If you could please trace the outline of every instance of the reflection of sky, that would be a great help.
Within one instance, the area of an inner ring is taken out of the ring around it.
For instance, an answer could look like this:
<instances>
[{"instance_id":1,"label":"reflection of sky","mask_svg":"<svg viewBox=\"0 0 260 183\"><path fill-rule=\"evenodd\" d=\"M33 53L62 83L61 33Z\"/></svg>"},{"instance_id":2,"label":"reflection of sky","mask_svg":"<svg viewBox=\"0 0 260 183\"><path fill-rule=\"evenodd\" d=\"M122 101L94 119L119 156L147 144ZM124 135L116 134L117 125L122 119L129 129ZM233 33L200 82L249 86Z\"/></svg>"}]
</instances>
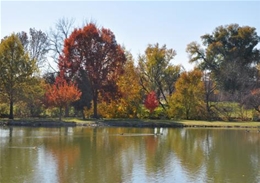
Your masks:
<instances>
[{"instance_id":1,"label":"reflection of sky","mask_svg":"<svg viewBox=\"0 0 260 183\"><path fill-rule=\"evenodd\" d=\"M12 136L17 137L23 137L24 135L24 130L21 128L15 128L15 129L11 127L10 128L8 127L0 127L0 137L9 137L10 134L10 130L15 130L15 133L12 133Z\"/></svg>"},{"instance_id":2,"label":"reflection of sky","mask_svg":"<svg viewBox=\"0 0 260 183\"><path fill-rule=\"evenodd\" d=\"M145 155L139 156L139 158L136 158L134 163L132 164L134 165L133 170L131 177L133 179L129 180L125 180L125 182L129 182L136 183L144 182L162 183L160 182L167 183L175 182L182 183L189 183L200 182L204 182L203 177L205 177L205 173L206 173L205 167L198 169L198 174L196 175L201 175L196 177L194 176L186 176L190 173L182 167L181 163L176 156L172 153L167 159L167 166L163 169L162 169L157 172L153 172L150 176L148 171L147 173L146 167L144 163L146 162L145 157L146 159Z\"/></svg>"},{"instance_id":3,"label":"reflection of sky","mask_svg":"<svg viewBox=\"0 0 260 183\"><path fill-rule=\"evenodd\" d=\"M146 161L145 147L143 143L140 145L139 154L133 154L137 152L134 146L129 146L129 148L121 153L121 159L123 170L123 182L126 183L130 182L133 183L144 183L148 182L157 183L170 183L174 182L183 183L203 182L201 177L192 177L186 176L190 173L182 167L181 163L175 155L174 153L170 153L170 154L165 161L167 162L166 166L162 167L157 171L148 170L146 165L147 159ZM202 170L198 173L202 173L205 177L205 167L201 169ZM129 172L129 162L133 166Z\"/></svg>"},{"instance_id":4,"label":"reflection of sky","mask_svg":"<svg viewBox=\"0 0 260 183\"><path fill-rule=\"evenodd\" d=\"M9 138L10 132L9 128L1 128L0 126L0 148L4 146L9 142Z\"/></svg>"},{"instance_id":5,"label":"reflection of sky","mask_svg":"<svg viewBox=\"0 0 260 183\"><path fill-rule=\"evenodd\" d=\"M0 127L0 137L7 137L9 136L9 129L5 129ZM1 138L1 139L2 139L3 138Z\"/></svg>"},{"instance_id":6,"label":"reflection of sky","mask_svg":"<svg viewBox=\"0 0 260 183\"><path fill-rule=\"evenodd\" d=\"M142 182L147 182L146 179L145 165L144 162L145 164L145 159L146 157L144 153L140 155L139 154L138 158L136 158L134 159L133 168L132 178L131 182L135 183Z\"/></svg>"},{"instance_id":7,"label":"reflection of sky","mask_svg":"<svg viewBox=\"0 0 260 183\"><path fill-rule=\"evenodd\" d=\"M34 170L36 171L34 175L34 181L32 182L43 183L54 183L58 182L57 169L57 165L54 157L49 153L44 150L44 148L40 147L38 149L38 158L36 164L35 162L35 166Z\"/></svg>"}]
</instances>

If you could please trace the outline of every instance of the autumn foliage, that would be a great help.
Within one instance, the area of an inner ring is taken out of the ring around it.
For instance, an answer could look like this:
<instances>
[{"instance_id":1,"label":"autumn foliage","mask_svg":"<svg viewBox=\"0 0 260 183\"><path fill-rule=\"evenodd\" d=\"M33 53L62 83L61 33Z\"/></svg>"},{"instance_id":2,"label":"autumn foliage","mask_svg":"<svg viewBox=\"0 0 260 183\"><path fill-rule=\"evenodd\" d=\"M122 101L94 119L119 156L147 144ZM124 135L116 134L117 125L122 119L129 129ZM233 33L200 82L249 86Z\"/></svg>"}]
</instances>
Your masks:
<instances>
[{"instance_id":1,"label":"autumn foliage","mask_svg":"<svg viewBox=\"0 0 260 183\"><path fill-rule=\"evenodd\" d=\"M117 92L117 88L116 81L123 72L123 66L126 60L123 49L121 47L116 41L115 36L111 30L103 28L98 28L94 23L90 23L83 27L79 29L75 29L69 37L69 38L65 40L64 45L63 54L59 62L59 67L60 71L63 71L68 74L69 78L76 78L76 80L80 79L82 71L87 75L86 78L88 79L93 101L93 109L94 117L98 117L97 109L98 97L100 96L104 97L112 93L111 97Z\"/></svg>"},{"instance_id":2,"label":"autumn foliage","mask_svg":"<svg viewBox=\"0 0 260 183\"><path fill-rule=\"evenodd\" d=\"M180 76L175 85L175 91L171 97L170 95L169 102L169 108L168 110L169 116L182 119L196 119L200 118L205 115L202 113L206 110L204 108L205 104L204 100L205 96L205 89L203 81L201 79L203 75L203 74L200 70L196 69L188 72L183 72Z\"/></svg>"},{"instance_id":3,"label":"autumn foliage","mask_svg":"<svg viewBox=\"0 0 260 183\"><path fill-rule=\"evenodd\" d=\"M147 96L144 104L145 106L150 112L151 113L155 110L156 106L157 108L159 104L159 100L158 102L156 94L153 90L152 92L150 92Z\"/></svg>"},{"instance_id":4,"label":"autumn foliage","mask_svg":"<svg viewBox=\"0 0 260 183\"><path fill-rule=\"evenodd\" d=\"M57 76L55 82L53 85L48 85L47 90L45 94L46 104L49 106L59 107L60 109L60 116L61 114L61 110L62 108L79 99L81 95L81 92L80 92L75 84L71 82L67 82L62 76Z\"/></svg>"},{"instance_id":5,"label":"autumn foliage","mask_svg":"<svg viewBox=\"0 0 260 183\"><path fill-rule=\"evenodd\" d=\"M137 69L134 64L134 61L132 56L129 52L125 52L127 60L124 66L124 73L117 81L118 88L120 93L120 96L115 99L108 101L110 102L102 101L99 105L98 109L100 114L104 117L109 118L137 118L138 114L140 110L140 104L142 100L141 93L141 87L139 83L138 73Z\"/></svg>"}]
</instances>

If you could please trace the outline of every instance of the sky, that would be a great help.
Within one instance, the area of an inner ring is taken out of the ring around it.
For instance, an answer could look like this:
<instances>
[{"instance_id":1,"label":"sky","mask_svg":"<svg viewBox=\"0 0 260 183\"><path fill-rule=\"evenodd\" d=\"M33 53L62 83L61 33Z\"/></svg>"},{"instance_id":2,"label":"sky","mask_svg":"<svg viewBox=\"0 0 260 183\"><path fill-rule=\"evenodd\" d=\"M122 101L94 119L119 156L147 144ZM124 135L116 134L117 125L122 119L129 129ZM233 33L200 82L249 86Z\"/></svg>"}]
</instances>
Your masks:
<instances>
[{"instance_id":1,"label":"sky","mask_svg":"<svg viewBox=\"0 0 260 183\"><path fill-rule=\"evenodd\" d=\"M250 26L256 28L256 32L260 35L260 0L252 1L227 1L223 0L219 1L141 1L68 1L8 1L2 0L0 5L1 13L1 22L0 33L1 39L5 36L22 31L29 32L30 27L47 32L54 27L56 22L62 18L75 18L75 27L82 27L83 22L92 20L100 26L110 29L115 35L118 43L125 46L132 54L137 62L138 55L143 54L148 45L157 43L161 46L165 44L168 49L173 49L178 53L170 63L177 65L181 64L186 70L190 70L195 66L188 62L189 60L186 48L189 43L195 41L201 44L200 36L208 33L211 34L214 30L218 26L236 23L242 26ZM258 44L257 48L260 48L260 44Z\"/></svg>"}]
</instances>

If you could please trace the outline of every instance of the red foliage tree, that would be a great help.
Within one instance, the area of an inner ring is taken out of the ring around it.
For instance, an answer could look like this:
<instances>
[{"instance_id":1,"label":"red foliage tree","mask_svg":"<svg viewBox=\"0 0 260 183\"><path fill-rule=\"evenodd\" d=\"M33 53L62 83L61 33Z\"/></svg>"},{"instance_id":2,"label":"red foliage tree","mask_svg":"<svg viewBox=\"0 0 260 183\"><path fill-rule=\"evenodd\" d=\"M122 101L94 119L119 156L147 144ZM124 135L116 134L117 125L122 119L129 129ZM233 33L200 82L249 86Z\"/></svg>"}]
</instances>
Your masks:
<instances>
[{"instance_id":1,"label":"red foliage tree","mask_svg":"<svg viewBox=\"0 0 260 183\"><path fill-rule=\"evenodd\" d=\"M153 90L152 92L150 92L147 96L144 104L145 106L150 112L151 113L155 110L156 106L157 108L159 104L159 100L158 102L156 94Z\"/></svg>"},{"instance_id":2,"label":"red foliage tree","mask_svg":"<svg viewBox=\"0 0 260 183\"><path fill-rule=\"evenodd\" d=\"M54 84L53 85L49 85L47 86L47 90L45 94L45 97L47 105L50 106L59 107L60 111L60 115L59 118L61 121L62 108L65 107L72 102L73 102L79 99L81 95L81 92L80 92L75 84L71 82L67 82L62 76L57 76Z\"/></svg>"},{"instance_id":3,"label":"red foliage tree","mask_svg":"<svg viewBox=\"0 0 260 183\"><path fill-rule=\"evenodd\" d=\"M116 81L123 71L123 66L126 60L124 52L120 45L116 41L114 34L109 29L101 28L102 29L97 28L95 24L89 23L84 27L80 29L75 29L69 37L69 38L65 40L63 52L63 56L61 56L59 63L59 69L67 74L69 78L80 78L81 72L84 71L90 84L91 92L93 103L93 107L94 117L97 118L97 108L98 96L100 95L104 97L109 93L116 93L117 89Z\"/></svg>"}]
</instances>

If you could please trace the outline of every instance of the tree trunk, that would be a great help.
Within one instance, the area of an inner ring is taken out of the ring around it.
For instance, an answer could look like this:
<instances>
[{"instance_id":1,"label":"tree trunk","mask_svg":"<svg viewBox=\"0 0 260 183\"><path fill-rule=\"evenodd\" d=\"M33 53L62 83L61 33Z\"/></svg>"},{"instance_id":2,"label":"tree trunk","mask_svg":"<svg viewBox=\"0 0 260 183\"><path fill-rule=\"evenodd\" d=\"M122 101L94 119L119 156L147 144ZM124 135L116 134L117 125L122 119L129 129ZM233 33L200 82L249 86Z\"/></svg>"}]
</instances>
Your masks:
<instances>
[{"instance_id":1,"label":"tree trunk","mask_svg":"<svg viewBox=\"0 0 260 183\"><path fill-rule=\"evenodd\" d=\"M85 117L84 111L84 108L80 111L82 112L82 116L83 120L87 119Z\"/></svg>"},{"instance_id":2,"label":"tree trunk","mask_svg":"<svg viewBox=\"0 0 260 183\"><path fill-rule=\"evenodd\" d=\"M93 110L94 116L93 117L97 119L98 118L97 109L97 97L93 97Z\"/></svg>"},{"instance_id":3,"label":"tree trunk","mask_svg":"<svg viewBox=\"0 0 260 183\"><path fill-rule=\"evenodd\" d=\"M13 110L13 99L11 96L10 101L10 108L9 115L9 119L14 119Z\"/></svg>"},{"instance_id":4,"label":"tree trunk","mask_svg":"<svg viewBox=\"0 0 260 183\"><path fill-rule=\"evenodd\" d=\"M59 117L59 121L61 121L62 111L62 107L60 107Z\"/></svg>"},{"instance_id":5,"label":"tree trunk","mask_svg":"<svg viewBox=\"0 0 260 183\"><path fill-rule=\"evenodd\" d=\"M211 108L209 102L209 94L206 94L206 106L207 114L207 118L208 120L212 120L213 115L212 117L211 113Z\"/></svg>"}]
</instances>

